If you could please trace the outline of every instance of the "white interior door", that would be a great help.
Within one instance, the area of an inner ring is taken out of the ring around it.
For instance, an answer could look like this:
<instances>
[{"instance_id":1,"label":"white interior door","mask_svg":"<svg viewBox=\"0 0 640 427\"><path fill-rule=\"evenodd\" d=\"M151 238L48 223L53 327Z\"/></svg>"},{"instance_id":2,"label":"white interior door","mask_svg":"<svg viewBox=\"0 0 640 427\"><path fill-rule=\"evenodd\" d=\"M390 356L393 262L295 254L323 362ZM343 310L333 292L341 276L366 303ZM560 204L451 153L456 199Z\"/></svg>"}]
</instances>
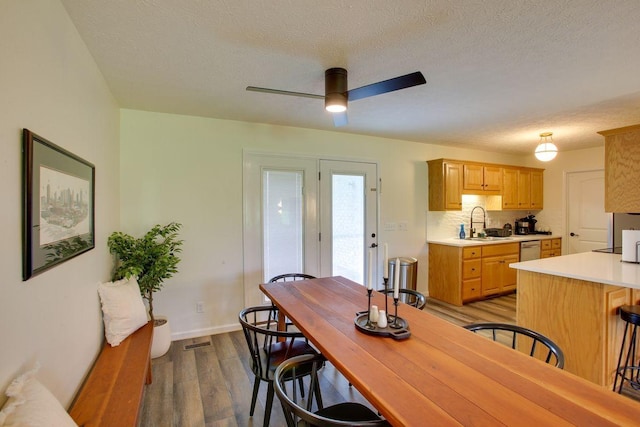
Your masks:
<instances>
[{"instance_id":1,"label":"white interior door","mask_svg":"<svg viewBox=\"0 0 640 427\"><path fill-rule=\"evenodd\" d=\"M381 282L378 278L377 221L378 191L377 165L373 163L327 160L320 160L320 224L321 234L320 245L321 261L320 268L322 276L342 276L366 286L369 273L369 250L371 250L372 265L371 274L372 285L375 290Z\"/></svg>"},{"instance_id":2,"label":"white interior door","mask_svg":"<svg viewBox=\"0 0 640 427\"><path fill-rule=\"evenodd\" d=\"M258 286L276 275L287 273L304 273L317 276L319 272L317 202L317 160L308 158L296 158L274 155L254 153L245 153L243 169L243 221L244 283L245 307L263 304L268 301Z\"/></svg>"},{"instance_id":3,"label":"white interior door","mask_svg":"<svg viewBox=\"0 0 640 427\"><path fill-rule=\"evenodd\" d=\"M604 169L595 171L575 172L567 172L567 233L565 237L567 253L569 254L589 251L607 247L608 217L604 209Z\"/></svg>"}]
</instances>

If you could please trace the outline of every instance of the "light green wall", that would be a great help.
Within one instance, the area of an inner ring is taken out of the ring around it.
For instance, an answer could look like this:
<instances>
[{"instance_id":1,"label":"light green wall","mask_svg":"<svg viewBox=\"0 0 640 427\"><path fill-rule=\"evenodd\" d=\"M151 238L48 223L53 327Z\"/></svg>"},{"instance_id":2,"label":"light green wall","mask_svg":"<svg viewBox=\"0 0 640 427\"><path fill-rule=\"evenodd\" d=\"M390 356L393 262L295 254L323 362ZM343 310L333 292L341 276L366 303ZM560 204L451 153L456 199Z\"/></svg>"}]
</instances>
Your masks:
<instances>
[{"instance_id":1,"label":"light green wall","mask_svg":"<svg viewBox=\"0 0 640 427\"><path fill-rule=\"evenodd\" d=\"M0 391L4 391L10 380L39 361L42 366L38 377L65 406L69 403L102 344L102 323L96 283L109 279L111 263L106 247L107 234L118 228L119 196L118 139L119 119L118 108L92 58L59 0L2 0L0 5L0 186L3 202L0 211L0 222L3 226L0 247L0 269L2 276L0 287ZM21 128L26 128L96 165L96 248L22 283L21 230ZM0 392L0 405L5 399L5 394Z\"/></svg>"},{"instance_id":2,"label":"light green wall","mask_svg":"<svg viewBox=\"0 0 640 427\"><path fill-rule=\"evenodd\" d=\"M155 223L164 223L174 220L184 224L183 236L185 243L180 271L155 298L155 311L170 316L174 338L214 333L237 327L237 314L243 305L242 190L242 150L296 154L321 158L361 159L378 162L383 183L379 223L407 221L408 231L385 232L381 226L379 242L388 242L391 256L413 256L419 258L418 289L427 291L426 225L427 191L427 159L447 157L523 165L528 159L522 157L379 138L305 129L130 110L121 110L121 221L124 231L139 235ZM202 315L195 312L196 301L207 301L208 308Z\"/></svg>"}]
</instances>

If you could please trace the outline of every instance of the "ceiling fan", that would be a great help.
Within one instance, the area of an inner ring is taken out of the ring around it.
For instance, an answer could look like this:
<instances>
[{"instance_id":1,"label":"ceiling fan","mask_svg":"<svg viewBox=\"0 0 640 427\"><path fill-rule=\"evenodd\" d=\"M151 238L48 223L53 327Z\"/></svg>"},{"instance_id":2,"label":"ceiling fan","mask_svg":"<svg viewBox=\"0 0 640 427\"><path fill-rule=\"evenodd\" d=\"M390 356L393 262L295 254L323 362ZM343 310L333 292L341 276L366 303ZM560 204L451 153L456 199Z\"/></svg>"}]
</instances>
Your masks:
<instances>
[{"instance_id":1,"label":"ceiling fan","mask_svg":"<svg viewBox=\"0 0 640 427\"><path fill-rule=\"evenodd\" d=\"M245 87L247 91L251 91L320 99L324 99L325 103L325 109L333 114L334 125L338 127L346 125L348 121L346 111L348 102L424 84L426 80L421 72L416 72L371 84L350 90L348 90L347 81L347 70L343 68L330 68L325 71L325 95L321 95L250 86Z\"/></svg>"}]
</instances>

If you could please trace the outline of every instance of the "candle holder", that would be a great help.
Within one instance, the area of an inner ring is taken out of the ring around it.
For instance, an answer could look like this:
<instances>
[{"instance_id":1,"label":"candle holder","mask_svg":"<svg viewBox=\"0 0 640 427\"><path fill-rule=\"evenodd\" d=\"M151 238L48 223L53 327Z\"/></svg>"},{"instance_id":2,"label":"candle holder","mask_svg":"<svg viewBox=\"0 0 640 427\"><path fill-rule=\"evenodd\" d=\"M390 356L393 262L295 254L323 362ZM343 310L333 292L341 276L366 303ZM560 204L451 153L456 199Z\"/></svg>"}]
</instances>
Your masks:
<instances>
[{"instance_id":1,"label":"candle holder","mask_svg":"<svg viewBox=\"0 0 640 427\"><path fill-rule=\"evenodd\" d=\"M398 321L398 308L399 298L395 297L394 298L394 315L392 316L388 316L389 322L388 326L391 328L396 329L404 328L406 326Z\"/></svg>"},{"instance_id":2,"label":"candle holder","mask_svg":"<svg viewBox=\"0 0 640 427\"><path fill-rule=\"evenodd\" d=\"M372 289L367 289L368 297L367 319L365 326L364 327L367 329L373 329L377 326L375 324L371 322L370 316L371 312L371 307Z\"/></svg>"}]
</instances>

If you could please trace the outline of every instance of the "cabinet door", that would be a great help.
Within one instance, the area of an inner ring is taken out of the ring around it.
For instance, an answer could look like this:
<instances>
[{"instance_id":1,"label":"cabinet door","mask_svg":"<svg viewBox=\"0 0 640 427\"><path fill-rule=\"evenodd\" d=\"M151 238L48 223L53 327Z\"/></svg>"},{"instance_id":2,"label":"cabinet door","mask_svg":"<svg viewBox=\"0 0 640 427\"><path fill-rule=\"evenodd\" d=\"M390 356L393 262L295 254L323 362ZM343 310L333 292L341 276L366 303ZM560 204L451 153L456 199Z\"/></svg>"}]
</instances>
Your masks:
<instances>
[{"instance_id":1,"label":"cabinet door","mask_svg":"<svg viewBox=\"0 0 640 427\"><path fill-rule=\"evenodd\" d=\"M531 199L531 209L543 209L543 171L531 171L530 181L531 187L530 191Z\"/></svg>"},{"instance_id":2,"label":"cabinet door","mask_svg":"<svg viewBox=\"0 0 640 427\"><path fill-rule=\"evenodd\" d=\"M503 263L502 282L501 291L510 291L516 289L517 281L517 270L511 268L508 266L512 263L516 263L520 260L518 255L510 255L503 258Z\"/></svg>"},{"instance_id":3,"label":"cabinet door","mask_svg":"<svg viewBox=\"0 0 640 427\"><path fill-rule=\"evenodd\" d=\"M531 207L531 172L528 170L518 170L518 209L527 209Z\"/></svg>"},{"instance_id":4,"label":"cabinet door","mask_svg":"<svg viewBox=\"0 0 640 427\"><path fill-rule=\"evenodd\" d=\"M502 189L502 183L503 179L502 174L502 168L493 166L484 166L484 185L483 189L486 191L491 191L500 192Z\"/></svg>"},{"instance_id":5,"label":"cabinet door","mask_svg":"<svg viewBox=\"0 0 640 427\"><path fill-rule=\"evenodd\" d=\"M451 163L447 163L445 166L445 210L461 210L462 206L462 188L463 172L461 164Z\"/></svg>"},{"instance_id":6,"label":"cabinet door","mask_svg":"<svg viewBox=\"0 0 640 427\"><path fill-rule=\"evenodd\" d=\"M480 191L484 190L484 170L483 166L479 165L464 164L463 169L464 173L463 182L463 186L464 190L473 190Z\"/></svg>"},{"instance_id":7,"label":"cabinet door","mask_svg":"<svg viewBox=\"0 0 640 427\"><path fill-rule=\"evenodd\" d=\"M502 182L503 186L502 197L502 209L518 209L518 170L510 168L503 168L503 172L502 174L503 178Z\"/></svg>"},{"instance_id":8,"label":"cabinet door","mask_svg":"<svg viewBox=\"0 0 640 427\"><path fill-rule=\"evenodd\" d=\"M503 257L487 257L482 259L482 295L484 296L499 293L501 288L503 263Z\"/></svg>"}]
</instances>

